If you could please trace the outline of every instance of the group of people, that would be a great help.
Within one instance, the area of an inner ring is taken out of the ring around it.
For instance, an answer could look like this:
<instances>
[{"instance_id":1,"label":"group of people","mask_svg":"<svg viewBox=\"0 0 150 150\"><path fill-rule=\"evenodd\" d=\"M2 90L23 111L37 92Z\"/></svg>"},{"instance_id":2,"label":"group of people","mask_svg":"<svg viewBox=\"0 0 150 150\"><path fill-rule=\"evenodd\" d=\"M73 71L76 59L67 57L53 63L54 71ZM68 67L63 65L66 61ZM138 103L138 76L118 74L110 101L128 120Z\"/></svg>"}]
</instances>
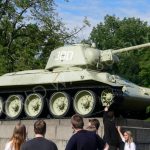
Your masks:
<instances>
[{"instance_id":1,"label":"group of people","mask_svg":"<svg viewBox=\"0 0 150 150\"><path fill-rule=\"evenodd\" d=\"M116 127L116 125L113 111L108 111L108 107L105 107L104 112L103 118L104 128L104 135L103 139L98 135L98 131L100 124L98 120L96 119L89 119L89 121L88 125L86 129L84 129L84 123L83 119L80 115L76 114L71 117L71 122L73 131L73 135L72 136L69 140L66 146L65 150L136 150L136 148L132 135L130 131L125 131L123 135L120 128L120 126ZM58 149L55 143L50 140L49 140L44 137L46 133L46 124L44 120L37 120L34 124L34 126L35 138L34 138L30 140L26 140L27 133L25 125L19 123L15 126L12 137L11 137L9 142L5 145L5 150L58 150ZM120 144L120 138L124 144ZM120 147L122 146L123 148Z\"/></svg>"},{"instance_id":2,"label":"group of people","mask_svg":"<svg viewBox=\"0 0 150 150\"><path fill-rule=\"evenodd\" d=\"M12 137L11 137L9 142L6 145L4 150L58 150L56 144L50 140L48 140L45 138L44 137L46 133L46 122L43 120L39 120L34 123L34 128L35 138L34 138L30 140L26 140L27 134L26 128L24 124L19 123L15 126Z\"/></svg>"}]
</instances>

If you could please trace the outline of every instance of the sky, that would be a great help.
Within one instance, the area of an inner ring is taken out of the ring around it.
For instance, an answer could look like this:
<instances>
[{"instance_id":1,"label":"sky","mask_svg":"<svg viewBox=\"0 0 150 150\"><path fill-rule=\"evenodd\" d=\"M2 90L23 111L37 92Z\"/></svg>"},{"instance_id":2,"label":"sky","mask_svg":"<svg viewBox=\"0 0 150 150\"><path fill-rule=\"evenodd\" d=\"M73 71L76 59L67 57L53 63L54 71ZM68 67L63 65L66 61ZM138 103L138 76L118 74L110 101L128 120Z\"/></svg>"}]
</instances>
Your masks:
<instances>
[{"instance_id":1,"label":"sky","mask_svg":"<svg viewBox=\"0 0 150 150\"><path fill-rule=\"evenodd\" d=\"M71 29L78 27L82 27L84 18L87 17L87 18L91 25L90 27L87 27L78 34L79 40L86 39L88 38L91 31L93 27L100 23L104 21L104 17L108 14L109 15L114 15L119 18L122 19L125 17L134 17L139 18L144 21L147 21L150 25L150 0L69 0L69 2L65 2L64 0L56 0L56 12L57 10L59 16L66 25L66 27L70 28Z\"/></svg>"}]
</instances>

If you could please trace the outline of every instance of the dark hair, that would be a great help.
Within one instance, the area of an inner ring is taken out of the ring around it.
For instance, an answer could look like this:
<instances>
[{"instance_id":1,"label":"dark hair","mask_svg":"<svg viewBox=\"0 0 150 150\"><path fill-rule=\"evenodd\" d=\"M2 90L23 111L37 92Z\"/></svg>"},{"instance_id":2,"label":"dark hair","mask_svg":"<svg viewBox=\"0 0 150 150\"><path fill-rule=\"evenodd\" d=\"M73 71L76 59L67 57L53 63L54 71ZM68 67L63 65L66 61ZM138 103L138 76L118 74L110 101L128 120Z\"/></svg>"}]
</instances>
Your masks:
<instances>
[{"instance_id":1,"label":"dark hair","mask_svg":"<svg viewBox=\"0 0 150 150\"><path fill-rule=\"evenodd\" d=\"M98 119L89 119L89 121L91 124L91 126L94 126L98 131L100 124L100 123Z\"/></svg>"},{"instance_id":2,"label":"dark hair","mask_svg":"<svg viewBox=\"0 0 150 150\"><path fill-rule=\"evenodd\" d=\"M111 110L110 112L109 110L107 114L110 119L112 119L114 116L114 111Z\"/></svg>"},{"instance_id":3,"label":"dark hair","mask_svg":"<svg viewBox=\"0 0 150 150\"><path fill-rule=\"evenodd\" d=\"M83 129L84 124L83 119L80 115L76 114L72 116L71 119L72 126L76 129Z\"/></svg>"},{"instance_id":4,"label":"dark hair","mask_svg":"<svg viewBox=\"0 0 150 150\"><path fill-rule=\"evenodd\" d=\"M10 141L12 141L11 148L12 146L12 150L14 148L16 150L20 150L21 145L25 142L26 138L26 128L24 124L18 123L15 127L13 133L12 137L11 137Z\"/></svg>"},{"instance_id":5,"label":"dark hair","mask_svg":"<svg viewBox=\"0 0 150 150\"><path fill-rule=\"evenodd\" d=\"M39 120L35 122L34 125L34 130L35 134L38 134L45 135L46 131L46 124L44 120Z\"/></svg>"}]
</instances>

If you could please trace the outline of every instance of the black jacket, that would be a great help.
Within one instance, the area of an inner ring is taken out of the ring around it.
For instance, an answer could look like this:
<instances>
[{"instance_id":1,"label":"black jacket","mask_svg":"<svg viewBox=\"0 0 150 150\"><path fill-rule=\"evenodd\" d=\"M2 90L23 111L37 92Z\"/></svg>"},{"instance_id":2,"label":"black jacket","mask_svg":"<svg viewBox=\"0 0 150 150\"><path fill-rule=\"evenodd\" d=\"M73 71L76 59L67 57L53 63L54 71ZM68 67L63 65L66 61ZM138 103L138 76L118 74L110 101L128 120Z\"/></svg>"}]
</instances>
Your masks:
<instances>
[{"instance_id":1,"label":"black jacket","mask_svg":"<svg viewBox=\"0 0 150 150\"><path fill-rule=\"evenodd\" d=\"M42 137L39 137L35 138L26 142L21 146L21 150L58 150L56 144L51 141L46 139Z\"/></svg>"},{"instance_id":2,"label":"black jacket","mask_svg":"<svg viewBox=\"0 0 150 150\"><path fill-rule=\"evenodd\" d=\"M83 130L81 130L79 131L72 136L68 142L65 150L102 150L104 149L105 143L96 133L89 131Z\"/></svg>"},{"instance_id":3,"label":"black jacket","mask_svg":"<svg viewBox=\"0 0 150 150\"><path fill-rule=\"evenodd\" d=\"M104 141L108 143L110 145L114 146L119 147L119 144L121 140L120 141L120 137L116 127L116 122L115 118L109 118L107 114L109 112L104 112L103 118L104 128L104 138L103 136Z\"/></svg>"}]
</instances>

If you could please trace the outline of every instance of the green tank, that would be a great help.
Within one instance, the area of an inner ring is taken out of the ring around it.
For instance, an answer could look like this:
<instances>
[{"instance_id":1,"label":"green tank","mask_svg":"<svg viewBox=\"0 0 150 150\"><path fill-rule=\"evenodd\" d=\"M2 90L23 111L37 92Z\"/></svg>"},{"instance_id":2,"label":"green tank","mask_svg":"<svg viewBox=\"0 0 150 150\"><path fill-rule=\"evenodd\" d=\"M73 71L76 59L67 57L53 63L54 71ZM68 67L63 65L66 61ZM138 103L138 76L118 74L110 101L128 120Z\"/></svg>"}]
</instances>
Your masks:
<instances>
[{"instance_id":1,"label":"green tank","mask_svg":"<svg viewBox=\"0 0 150 150\"><path fill-rule=\"evenodd\" d=\"M117 109L125 112L132 111L140 112L145 111L146 107L150 105L150 89L141 87L122 78L118 76L110 74L104 71L106 67L111 66L114 62L118 62L118 56L115 54L146 47L150 47L150 43L140 45L116 50L97 50L94 46L90 46L86 44L77 44L66 46L61 47L52 51L46 66L45 69L37 70L29 70L17 72L9 73L0 76L0 119L19 119L23 118L30 119L34 119L38 117L44 117L63 118L69 116L70 113L77 113L85 117L92 116L95 112L100 111L106 106L115 105Z\"/></svg>"}]
</instances>

